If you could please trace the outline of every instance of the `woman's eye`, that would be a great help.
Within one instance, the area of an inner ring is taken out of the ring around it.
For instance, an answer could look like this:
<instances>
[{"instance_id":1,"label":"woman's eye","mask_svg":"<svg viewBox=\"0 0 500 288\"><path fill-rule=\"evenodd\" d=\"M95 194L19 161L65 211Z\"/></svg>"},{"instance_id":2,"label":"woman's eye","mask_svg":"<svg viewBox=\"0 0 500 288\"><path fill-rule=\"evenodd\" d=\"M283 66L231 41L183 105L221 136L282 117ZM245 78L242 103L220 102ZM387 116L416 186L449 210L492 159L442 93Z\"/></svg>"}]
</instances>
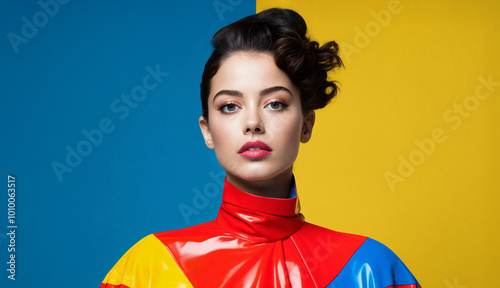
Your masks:
<instances>
[{"instance_id":1,"label":"woman's eye","mask_svg":"<svg viewBox=\"0 0 500 288\"><path fill-rule=\"evenodd\" d=\"M239 107L235 104L226 104L222 106L218 109L224 113L229 113L237 111Z\"/></svg>"},{"instance_id":2,"label":"woman's eye","mask_svg":"<svg viewBox=\"0 0 500 288\"><path fill-rule=\"evenodd\" d=\"M271 102L273 103L269 103L266 107L267 107L273 110L279 110L287 107L288 105L284 104L286 103L278 102Z\"/></svg>"}]
</instances>

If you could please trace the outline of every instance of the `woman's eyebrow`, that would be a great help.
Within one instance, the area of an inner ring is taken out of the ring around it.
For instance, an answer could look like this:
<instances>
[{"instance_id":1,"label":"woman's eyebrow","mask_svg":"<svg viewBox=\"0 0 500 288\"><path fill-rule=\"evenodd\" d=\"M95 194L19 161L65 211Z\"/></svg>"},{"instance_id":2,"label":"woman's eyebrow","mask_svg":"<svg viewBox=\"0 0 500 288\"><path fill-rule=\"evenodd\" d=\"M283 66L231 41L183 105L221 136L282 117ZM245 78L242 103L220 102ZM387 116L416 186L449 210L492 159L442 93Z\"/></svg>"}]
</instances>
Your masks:
<instances>
[{"instance_id":1,"label":"woman's eyebrow","mask_svg":"<svg viewBox=\"0 0 500 288\"><path fill-rule=\"evenodd\" d=\"M260 98L261 97L280 91L283 91L289 94L293 97L293 95L291 91L287 88L282 86L275 86L264 89L259 94ZM239 91L237 90L221 90L215 94L213 98L213 103L215 100L215 98L221 95L225 95L241 97L244 95Z\"/></svg>"},{"instance_id":2,"label":"woman's eyebrow","mask_svg":"<svg viewBox=\"0 0 500 288\"><path fill-rule=\"evenodd\" d=\"M291 91L285 87L281 86L276 86L268 88L267 88L261 91L260 94L261 97L266 95L271 94L275 92L282 91L286 92L292 96L293 98L293 95Z\"/></svg>"},{"instance_id":3,"label":"woman's eyebrow","mask_svg":"<svg viewBox=\"0 0 500 288\"><path fill-rule=\"evenodd\" d=\"M243 95L240 91L236 90L221 90L215 94L213 98L213 102L214 102L216 97L221 95L225 95L234 96L242 97Z\"/></svg>"}]
</instances>

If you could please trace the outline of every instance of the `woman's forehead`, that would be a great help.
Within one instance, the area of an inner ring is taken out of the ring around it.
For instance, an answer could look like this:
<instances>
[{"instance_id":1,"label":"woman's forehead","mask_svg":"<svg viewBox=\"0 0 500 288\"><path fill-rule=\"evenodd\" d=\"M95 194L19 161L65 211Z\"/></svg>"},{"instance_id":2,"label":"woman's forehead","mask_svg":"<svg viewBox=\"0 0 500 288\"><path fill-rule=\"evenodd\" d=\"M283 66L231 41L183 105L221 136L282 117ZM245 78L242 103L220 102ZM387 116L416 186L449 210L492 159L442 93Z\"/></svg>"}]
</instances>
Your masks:
<instances>
[{"instance_id":1,"label":"woman's forehead","mask_svg":"<svg viewBox=\"0 0 500 288\"><path fill-rule=\"evenodd\" d=\"M297 94L297 89L287 74L277 67L272 54L264 52L254 52L250 53L242 52L235 52L224 60L216 73L212 79L210 95L213 97L220 89L258 91L268 88L278 86L284 87Z\"/></svg>"}]
</instances>

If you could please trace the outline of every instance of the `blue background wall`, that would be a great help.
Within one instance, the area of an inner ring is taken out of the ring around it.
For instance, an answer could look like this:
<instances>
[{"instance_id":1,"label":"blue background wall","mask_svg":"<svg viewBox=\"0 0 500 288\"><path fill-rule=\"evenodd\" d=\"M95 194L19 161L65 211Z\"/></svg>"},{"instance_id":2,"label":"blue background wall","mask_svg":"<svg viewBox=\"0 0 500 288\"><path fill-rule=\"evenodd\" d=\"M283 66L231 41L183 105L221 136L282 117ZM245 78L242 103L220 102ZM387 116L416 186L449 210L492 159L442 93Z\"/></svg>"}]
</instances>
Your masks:
<instances>
[{"instance_id":1,"label":"blue background wall","mask_svg":"<svg viewBox=\"0 0 500 288\"><path fill-rule=\"evenodd\" d=\"M199 102L199 84L203 67L211 52L210 38L221 27L244 16L255 13L255 1L200 1L68 1L42 0L38 1L1 1L0 8L2 22L0 47L1 55L0 99L1 170L0 187L4 187L0 203L0 287L98 287L107 272L125 251L141 238L151 233L179 228L214 219L218 209L223 172L214 155L204 144L198 125L201 108ZM8 280L7 264L9 260L7 230L7 174L16 177L16 281ZM122 95L136 95L130 100L122 100ZM191 209L183 214L180 209Z\"/></svg>"}]
</instances>

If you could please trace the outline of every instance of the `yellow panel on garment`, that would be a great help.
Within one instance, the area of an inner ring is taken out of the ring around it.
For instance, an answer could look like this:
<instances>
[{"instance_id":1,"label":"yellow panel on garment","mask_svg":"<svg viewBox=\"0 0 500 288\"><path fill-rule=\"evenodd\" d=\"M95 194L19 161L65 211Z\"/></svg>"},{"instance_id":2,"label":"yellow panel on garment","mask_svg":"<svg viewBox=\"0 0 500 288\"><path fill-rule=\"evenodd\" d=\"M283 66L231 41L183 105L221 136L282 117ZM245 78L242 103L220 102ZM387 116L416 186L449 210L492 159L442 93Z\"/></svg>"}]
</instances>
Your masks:
<instances>
[{"instance_id":1,"label":"yellow panel on garment","mask_svg":"<svg viewBox=\"0 0 500 288\"><path fill-rule=\"evenodd\" d=\"M131 288L160 287L171 287L184 288L193 287L168 250L155 236L151 234L142 239L126 252L107 275L102 284L109 284L118 286L123 285Z\"/></svg>"}]
</instances>

